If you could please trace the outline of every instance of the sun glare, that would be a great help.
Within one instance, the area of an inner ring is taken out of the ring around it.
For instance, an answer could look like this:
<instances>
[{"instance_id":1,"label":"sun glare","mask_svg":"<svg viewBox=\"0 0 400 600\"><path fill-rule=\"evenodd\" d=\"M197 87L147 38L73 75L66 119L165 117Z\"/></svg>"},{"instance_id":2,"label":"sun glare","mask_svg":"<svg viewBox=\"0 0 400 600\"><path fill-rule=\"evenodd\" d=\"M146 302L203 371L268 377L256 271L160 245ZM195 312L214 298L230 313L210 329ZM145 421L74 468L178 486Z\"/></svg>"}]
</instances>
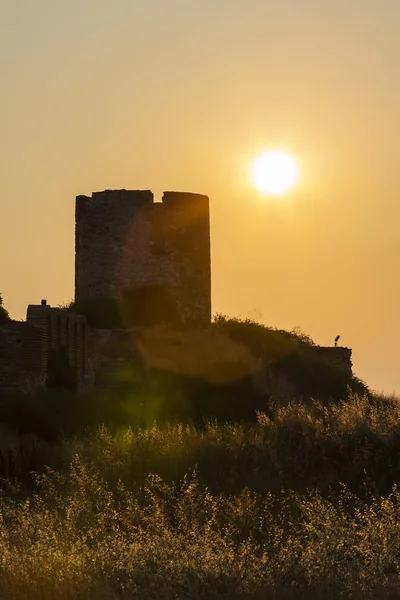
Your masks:
<instances>
[{"instance_id":1,"label":"sun glare","mask_svg":"<svg viewBox=\"0 0 400 600\"><path fill-rule=\"evenodd\" d=\"M254 159L251 169L251 175L252 181L255 186L261 193L272 196L285 194L295 187L299 178L299 171L297 163L291 155L283 151L274 150L266 152Z\"/></svg>"}]
</instances>

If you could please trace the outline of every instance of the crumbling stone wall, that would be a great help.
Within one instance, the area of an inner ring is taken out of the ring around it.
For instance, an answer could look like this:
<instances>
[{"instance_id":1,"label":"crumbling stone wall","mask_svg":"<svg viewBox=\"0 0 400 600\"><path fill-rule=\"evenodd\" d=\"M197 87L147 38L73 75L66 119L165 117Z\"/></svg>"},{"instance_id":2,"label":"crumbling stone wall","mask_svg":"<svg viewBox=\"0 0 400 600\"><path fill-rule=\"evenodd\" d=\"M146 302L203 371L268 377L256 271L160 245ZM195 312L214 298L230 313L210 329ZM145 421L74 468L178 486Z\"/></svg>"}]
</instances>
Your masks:
<instances>
[{"instance_id":1,"label":"crumbling stone wall","mask_svg":"<svg viewBox=\"0 0 400 600\"><path fill-rule=\"evenodd\" d=\"M27 312L27 321L20 323L10 323L0 327L0 390L9 391L35 392L50 386L68 387L79 390L90 384L92 377L90 361L88 357L88 329L85 317L52 307L43 300L41 305L29 305Z\"/></svg>"},{"instance_id":2,"label":"crumbling stone wall","mask_svg":"<svg viewBox=\"0 0 400 600\"><path fill-rule=\"evenodd\" d=\"M352 375L352 350L348 348L344 347L326 347L316 346L312 348L318 355L323 358L327 361L339 367L344 370L347 374Z\"/></svg>"},{"instance_id":3,"label":"crumbling stone wall","mask_svg":"<svg viewBox=\"0 0 400 600\"><path fill-rule=\"evenodd\" d=\"M160 304L167 305L167 296L171 301L179 321L185 323L208 324L211 320L211 281L209 203L208 197L198 194L174 192L164 192L161 203L154 203L153 193L149 191L108 190L93 193L91 197L77 196L76 202L75 302L100 298L141 298L142 308L138 303L137 310L144 310L151 297L151 292L159 292ZM164 320L168 323L168 314Z\"/></svg>"},{"instance_id":4,"label":"crumbling stone wall","mask_svg":"<svg viewBox=\"0 0 400 600\"><path fill-rule=\"evenodd\" d=\"M42 350L43 362L47 370L47 385L52 375L49 370L51 357L59 363L65 362L64 368L66 373L68 366L75 380L77 390L85 386L87 377L88 329L85 317L57 308L47 305L44 300L41 305L29 305L27 312L27 323L42 329L43 335L43 346ZM62 363L58 367L63 368Z\"/></svg>"},{"instance_id":5,"label":"crumbling stone wall","mask_svg":"<svg viewBox=\"0 0 400 600\"><path fill-rule=\"evenodd\" d=\"M46 371L43 359L44 337L41 329L23 322L19 323L13 322L0 326L0 391L21 391L25 393L30 393L44 388L46 379Z\"/></svg>"}]
</instances>

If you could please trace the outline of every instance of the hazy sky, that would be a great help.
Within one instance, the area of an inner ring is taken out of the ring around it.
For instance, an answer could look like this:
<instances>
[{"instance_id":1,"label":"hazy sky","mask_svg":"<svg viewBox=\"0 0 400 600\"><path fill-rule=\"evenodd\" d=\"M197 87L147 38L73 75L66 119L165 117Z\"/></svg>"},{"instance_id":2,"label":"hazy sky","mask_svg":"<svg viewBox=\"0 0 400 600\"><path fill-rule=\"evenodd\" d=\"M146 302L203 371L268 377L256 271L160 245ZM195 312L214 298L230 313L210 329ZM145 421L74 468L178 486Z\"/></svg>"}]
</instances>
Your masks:
<instances>
[{"instance_id":1,"label":"hazy sky","mask_svg":"<svg viewBox=\"0 0 400 600\"><path fill-rule=\"evenodd\" d=\"M267 324L289 329L298 325L322 345L331 344L338 333L343 344L353 348L354 371L375 389L400 392L400 136L399 131L400 83L399 0L52 0L0 0L0 70L1 74L0 147L0 291L13 318L24 318L27 304L45 298L54 306L73 297L74 267L74 196L108 188L153 189L158 199L165 188L206 193L211 197L213 311L262 319ZM302 184L294 194L280 201L265 199L252 188L248 175L250 159L268 148L283 148L296 154L302 168Z\"/></svg>"}]
</instances>

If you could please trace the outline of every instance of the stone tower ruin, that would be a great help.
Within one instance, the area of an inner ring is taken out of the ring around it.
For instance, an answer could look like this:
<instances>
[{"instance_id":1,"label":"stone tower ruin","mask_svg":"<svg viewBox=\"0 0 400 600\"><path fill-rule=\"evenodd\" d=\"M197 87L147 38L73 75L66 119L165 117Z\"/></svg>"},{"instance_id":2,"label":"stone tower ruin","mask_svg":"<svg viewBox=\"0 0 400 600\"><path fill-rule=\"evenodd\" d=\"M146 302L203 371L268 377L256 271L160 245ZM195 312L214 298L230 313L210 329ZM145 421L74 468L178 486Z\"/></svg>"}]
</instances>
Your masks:
<instances>
[{"instance_id":1,"label":"stone tower ruin","mask_svg":"<svg viewBox=\"0 0 400 600\"><path fill-rule=\"evenodd\" d=\"M199 194L175 192L164 192L162 202L155 202L152 191L107 190L93 193L91 197L77 196L76 203L75 292L75 303L79 304L110 299L130 310L130 321L135 324L148 325L164 322L205 325L211 321L211 283L209 197Z\"/></svg>"}]
</instances>

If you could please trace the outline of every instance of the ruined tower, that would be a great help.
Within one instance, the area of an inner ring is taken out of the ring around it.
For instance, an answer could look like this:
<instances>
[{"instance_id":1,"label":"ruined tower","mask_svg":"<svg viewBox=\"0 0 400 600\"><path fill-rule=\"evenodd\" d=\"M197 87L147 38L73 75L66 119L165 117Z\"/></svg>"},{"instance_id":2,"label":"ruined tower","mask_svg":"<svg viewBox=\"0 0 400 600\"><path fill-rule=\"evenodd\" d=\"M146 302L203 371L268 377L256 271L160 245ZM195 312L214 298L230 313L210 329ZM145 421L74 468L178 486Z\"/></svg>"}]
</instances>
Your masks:
<instances>
[{"instance_id":1,"label":"ruined tower","mask_svg":"<svg viewBox=\"0 0 400 600\"><path fill-rule=\"evenodd\" d=\"M203 325L211 321L211 282L209 200L207 196L192 193L164 192L162 202L155 202L152 191L107 190L93 193L91 197L77 196L76 203L75 292L75 301L78 303L111 299L130 310L130 319L133 323L150 325L159 322L173 322Z\"/></svg>"}]
</instances>

